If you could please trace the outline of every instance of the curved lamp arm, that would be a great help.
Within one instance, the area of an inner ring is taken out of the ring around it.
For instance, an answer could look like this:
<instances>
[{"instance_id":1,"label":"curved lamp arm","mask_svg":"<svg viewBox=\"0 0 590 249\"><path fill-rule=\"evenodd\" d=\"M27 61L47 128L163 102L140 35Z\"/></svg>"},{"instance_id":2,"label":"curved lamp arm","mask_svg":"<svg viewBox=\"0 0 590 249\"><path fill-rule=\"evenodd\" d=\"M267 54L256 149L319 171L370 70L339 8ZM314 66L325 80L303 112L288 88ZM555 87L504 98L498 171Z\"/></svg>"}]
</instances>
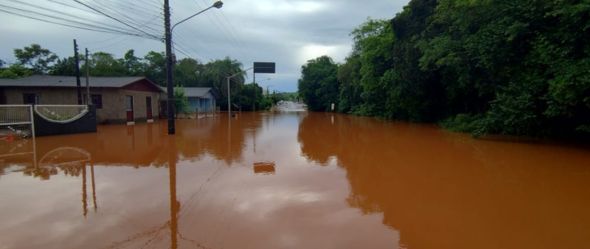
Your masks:
<instances>
[{"instance_id":1,"label":"curved lamp arm","mask_svg":"<svg viewBox=\"0 0 590 249\"><path fill-rule=\"evenodd\" d=\"M172 26L171 31L178 25L200 14L212 8L216 8L219 9L223 6L223 2L221 1L216 1L213 5L192 15L178 22Z\"/></svg>"}]
</instances>

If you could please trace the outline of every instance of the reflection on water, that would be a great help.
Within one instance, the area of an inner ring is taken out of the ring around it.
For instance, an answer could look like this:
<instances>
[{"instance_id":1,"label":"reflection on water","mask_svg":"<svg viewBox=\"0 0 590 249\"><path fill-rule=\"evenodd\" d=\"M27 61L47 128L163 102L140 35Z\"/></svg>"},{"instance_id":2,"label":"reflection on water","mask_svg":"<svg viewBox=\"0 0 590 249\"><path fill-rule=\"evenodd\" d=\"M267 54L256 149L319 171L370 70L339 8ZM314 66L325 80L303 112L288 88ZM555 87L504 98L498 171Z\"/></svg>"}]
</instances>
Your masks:
<instances>
[{"instance_id":1,"label":"reflection on water","mask_svg":"<svg viewBox=\"0 0 590 249\"><path fill-rule=\"evenodd\" d=\"M432 126L402 124L342 115L293 113L289 114L242 114L230 120L224 115L208 119L177 121L177 136L167 136L165 122L132 126L100 126L97 133L38 138L34 145L28 139L0 145L0 248L580 248L590 243L590 197L590 154L588 149L553 145L513 143L474 140L466 136L442 131Z\"/></svg>"},{"instance_id":2,"label":"reflection on water","mask_svg":"<svg viewBox=\"0 0 590 249\"><path fill-rule=\"evenodd\" d=\"M257 174L274 175L276 170L275 167L275 163L273 162L255 162L253 166L254 172Z\"/></svg>"},{"instance_id":3,"label":"reflection on water","mask_svg":"<svg viewBox=\"0 0 590 249\"><path fill-rule=\"evenodd\" d=\"M384 213L383 223L400 231L400 243L408 248L581 248L589 245L590 239L590 180L590 154L588 150L548 145L482 141L472 139L466 136L446 132L430 126L391 123L365 118L357 118L344 116L312 115L302 120L298 136L303 153L308 159L324 165L333 157L346 171L352 190L347 200L350 205L359 208L365 213Z\"/></svg>"}]
</instances>

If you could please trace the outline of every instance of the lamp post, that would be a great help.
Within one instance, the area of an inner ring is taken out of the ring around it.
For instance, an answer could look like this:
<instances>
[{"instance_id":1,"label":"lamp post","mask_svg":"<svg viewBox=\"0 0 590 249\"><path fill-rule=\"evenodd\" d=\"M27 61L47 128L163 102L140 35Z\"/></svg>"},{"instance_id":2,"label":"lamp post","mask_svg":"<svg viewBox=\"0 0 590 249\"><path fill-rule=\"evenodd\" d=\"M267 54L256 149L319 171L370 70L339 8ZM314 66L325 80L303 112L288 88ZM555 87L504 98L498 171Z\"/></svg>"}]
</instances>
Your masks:
<instances>
[{"instance_id":1,"label":"lamp post","mask_svg":"<svg viewBox=\"0 0 590 249\"><path fill-rule=\"evenodd\" d=\"M231 103L230 86L230 82L231 78L233 78L242 74L248 71L249 70L253 69L253 67L246 69L232 75L226 77L227 83L227 92L228 110L228 118L232 119L231 118Z\"/></svg>"},{"instance_id":2,"label":"lamp post","mask_svg":"<svg viewBox=\"0 0 590 249\"><path fill-rule=\"evenodd\" d=\"M170 135L175 134L174 102L173 83L173 70L172 45L172 32L175 27L180 24L208 10L212 8L221 8L223 5L222 1L217 1L211 6L188 17L178 22L171 27L170 24L170 13L169 0L164 0L165 31L166 55L166 69L167 91L167 95L168 99L167 103L168 123L168 134Z\"/></svg>"}]
</instances>

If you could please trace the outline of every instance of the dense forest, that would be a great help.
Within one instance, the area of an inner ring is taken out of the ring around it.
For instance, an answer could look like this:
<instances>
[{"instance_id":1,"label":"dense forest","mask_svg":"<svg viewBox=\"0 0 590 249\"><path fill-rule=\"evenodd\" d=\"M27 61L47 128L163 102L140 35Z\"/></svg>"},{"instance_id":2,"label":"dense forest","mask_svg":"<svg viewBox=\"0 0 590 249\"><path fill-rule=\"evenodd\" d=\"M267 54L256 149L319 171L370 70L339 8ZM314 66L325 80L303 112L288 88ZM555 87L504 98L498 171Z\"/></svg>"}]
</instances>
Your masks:
<instances>
[{"instance_id":1,"label":"dense forest","mask_svg":"<svg viewBox=\"0 0 590 249\"><path fill-rule=\"evenodd\" d=\"M90 76L144 76L164 87L166 77L165 54L161 52L150 51L144 57L137 57L133 50L128 50L121 59L105 52L95 52L90 54L87 64L84 56L80 56L80 70L84 76L88 66ZM176 61L174 69L174 80L175 86L192 87L211 87L215 89L218 98L217 102L223 109L227 109L227 87L226 76L241 72L242 64L238 61L227 57L223 59L214 60L204 64L192 58L184 58ZM14 49L15 63L9 65L0 59L0 78L14 78L23 77L35 74L42 74L68 76L75 76L75 56L61 58L49 50L44 48L37 44L32 44L21 49ZM255 83L245 84L245 74L232 78L231 87L232 103L246 111L250 110L255 106L257 110L269 108L277 99L280 95L264 95L262 87ZM178 90L174 93L178 97L185 96Z\"/></svg>"},{"instance_id":2,"label":"dense forest","mask_svg":"<svg viewBox=\"0 0 590 249\"><path fill-rule=\"evenodd\" d=\"M419 122L436 122L452 130L471 132L476 135L503 134L543 137L590 137L590 2L580 0L530 0L522 1L500 0L477 1L441 0L413 0L391 20L369 20L351 32L354 43L351 53L341 65L326 56L311 60L304 65L298 87L301 95L312 111L327 111L331 103L336 103L339 112Z\"/></svg>"}]
</instances>

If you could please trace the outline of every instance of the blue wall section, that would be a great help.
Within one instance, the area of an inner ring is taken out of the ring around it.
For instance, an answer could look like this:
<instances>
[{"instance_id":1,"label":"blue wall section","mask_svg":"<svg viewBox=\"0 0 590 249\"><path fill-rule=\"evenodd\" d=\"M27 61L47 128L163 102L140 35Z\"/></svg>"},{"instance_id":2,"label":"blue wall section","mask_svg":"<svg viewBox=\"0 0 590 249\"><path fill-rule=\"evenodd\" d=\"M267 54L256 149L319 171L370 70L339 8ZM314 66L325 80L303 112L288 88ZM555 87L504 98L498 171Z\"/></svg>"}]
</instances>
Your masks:
<instances>
[{"instance_id":1,"label":"blue wall section","mask_svg":"<svg viewBox=\"0 0 590 249\"><path fill-rule=\"evenodd\" d=\"M189 97L188 100L189 109L188 112L193 113L197 111L202 112L209 112L213 111L212 100L210 99L205 99L194 97Z\"/></svg>"}]
</instances>

